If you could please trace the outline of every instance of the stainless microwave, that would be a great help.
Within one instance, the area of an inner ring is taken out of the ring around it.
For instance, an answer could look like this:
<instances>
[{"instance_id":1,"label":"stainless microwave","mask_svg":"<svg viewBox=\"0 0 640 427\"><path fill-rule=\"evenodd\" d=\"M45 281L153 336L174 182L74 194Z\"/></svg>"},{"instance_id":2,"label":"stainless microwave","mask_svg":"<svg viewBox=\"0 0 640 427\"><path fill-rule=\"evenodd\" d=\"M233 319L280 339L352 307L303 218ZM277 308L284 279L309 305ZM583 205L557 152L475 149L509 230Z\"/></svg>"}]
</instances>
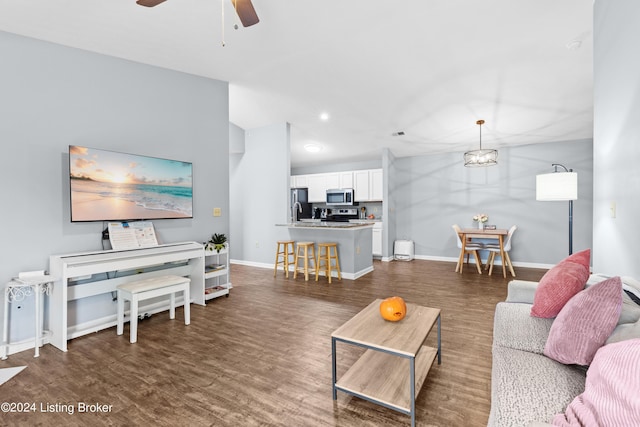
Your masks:
<instances>
[{"instance_id":1,"label":"stainless microwave","mask_svg":"<svg viewBox=\"0 0 640 427\"><path fill-rule=\"evenodd\" d=\"M347 189L330 189L326 191L326 204L330 206L347 206L354 205L354 191L351 187Z\"/></svg>"}]
</instances>

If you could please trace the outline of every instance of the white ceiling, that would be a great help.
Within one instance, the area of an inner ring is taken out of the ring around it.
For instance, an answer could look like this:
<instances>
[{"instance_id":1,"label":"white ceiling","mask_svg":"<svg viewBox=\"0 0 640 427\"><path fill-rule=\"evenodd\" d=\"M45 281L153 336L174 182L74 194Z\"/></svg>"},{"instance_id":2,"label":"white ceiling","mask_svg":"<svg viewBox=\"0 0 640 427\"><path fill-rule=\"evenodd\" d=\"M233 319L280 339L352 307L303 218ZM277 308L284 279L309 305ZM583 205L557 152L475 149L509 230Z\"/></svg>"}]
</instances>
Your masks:
<instances>
[{"instance_id":1,"label":"white ceiling","mask_svg":"<svg viewBox=\"0 0 640 427\"><path fill-rule=\"evenodd\" d=\"M285 122L291 123L291 162L294 167L380 158L381 148L388 147L397 157L456 151L462 152L479 147L478 119L484 119L482 138L483 148L498 148L509 145L578 140L593 137L592 52L592 1L580 0L400 0L252 0L261 22L249 28L232 28L239 22L229 0L169 0L153 8L141 7L131 0L0 0L0 30L126 59L230 82L230 121L245 129ZM319 154L307 154L302 147L310 141L325 146ZM324 122L319 119L320 112L329 112L330 120ZM406 136L391 136L396 131L404 131Z\"/></svg>"}]
</instances>

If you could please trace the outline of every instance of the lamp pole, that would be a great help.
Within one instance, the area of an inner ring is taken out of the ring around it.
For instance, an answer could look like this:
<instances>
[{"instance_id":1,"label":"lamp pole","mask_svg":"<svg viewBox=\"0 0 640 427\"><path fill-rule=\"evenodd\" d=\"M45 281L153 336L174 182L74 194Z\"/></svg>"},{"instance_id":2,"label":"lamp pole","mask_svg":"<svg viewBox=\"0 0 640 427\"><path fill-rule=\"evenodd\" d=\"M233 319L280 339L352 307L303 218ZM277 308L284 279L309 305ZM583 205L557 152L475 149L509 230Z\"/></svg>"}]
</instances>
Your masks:
<instances>
[{"instance_id":1,"label":"lamp pole","mask_svg":"<svg viewBox=\"0 0 640 427\"><path fill-rule=\"evenodd\" d=\"M573 237L573 200L569 200L569 255L572 255L573 251L573 243L572 245ZM552 164L553 167L555 167L555 172L557 172L557 167L561 167L567 172L573 172L573 169L567 169L564 165L560 164Z\"/></svg>"}]
</instances>

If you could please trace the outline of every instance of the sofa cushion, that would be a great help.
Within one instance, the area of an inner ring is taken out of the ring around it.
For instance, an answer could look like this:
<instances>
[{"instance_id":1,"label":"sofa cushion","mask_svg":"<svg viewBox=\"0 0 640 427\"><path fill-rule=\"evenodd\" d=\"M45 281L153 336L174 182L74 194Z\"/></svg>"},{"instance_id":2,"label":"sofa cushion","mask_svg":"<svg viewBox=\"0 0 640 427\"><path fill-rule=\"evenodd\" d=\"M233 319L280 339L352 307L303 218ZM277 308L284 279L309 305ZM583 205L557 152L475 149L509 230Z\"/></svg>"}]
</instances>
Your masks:
<instances>
[{"instance_id":1,"label":"sofa cushion","mask_svg":"<svg viewBox=\"0 0 640 427\"><path fill-rule=\"evenodd\" d=\"M578 396L570 403L565 412L554 417L553 424L559 426L640 426L640 399L638 392L640 385L640 339L634 339L604 346L596 354L591 365L588 370L584 392Z\"/></svg>"},{"instance_id":2,"label":"sofa cushion","mask_svg":"<svg viewBox=\"0 0 640 427\"><path fill-rule=\"evenodd\" d=\"M507 296L505 300L506 302L525 303L532 304L534 300L535 293L538 285L538 281L527 281L514 279L509 282L507 288Z\"/></svg>"},{"instance_id":3,"label":"sofa cushion","mask_svg":"<svg viewBox=\"0 0 640 427\"><path fill-rule=\"evenodd\" d=\"M542 354L554 319L548 319L533 317L529 315L532 304L499 302L496 307L494 319L494 344L505 347Z\"/></svg>"},{"instance_id":4,"label":"sofa cushion","mask_svg":"<svg viewBox=\"0 0 640 427\"><path fill-rule=\"evenodd\" d=\"M535 293L533 305L531 309L531 315L536 317L551 318L557 316L560 311L567 302L576 294L583 289L589 277L590 250L588 249L572 255L566 258L547 272L541 279Z\"/></svg>"},{"instance_id":5,"label":"sofa cushion","mask_svg":"<svg viewBox=\"0 0 640 427\"><path fill-rule=\"evenodd\" d=\"M631 339L636 338L640 338L640 320L635 323L629 324L619 324L614 330L605 343L608 344Z\"/></svg>"},{"instance_id":6,"label":"sofa cushion","mask_svg":"<svg viewBox=\"0 0 640 427\"><path fill-rule=\"evenodd\" d=\"M585 373L587 369L583 367L561 364L542 355L533 353L494 345L493 352L491 396L491 410L488 423L488 427L524 426L535 421L551 422L554 415L565 410L567 406L576 396L584 391Z\"/></svg>"},{"instance_id":7,"label":"sofa cushion","mask_svg":"<svg viewBox=\"0 0 640 427\"><path fill-rule=\"evenodd\" d=\"M544 351L545 355L561 363L570 364L589 365L598 349L604 344L615 328L619 318L622 304L622 283L619 277L613 277L588 288L573 297L565 306L552 324Z\"/></svg>"},{"instance_id":8,"label":"sofa cushion","mask_svg":"<svg viewBox=\"0 0 640 427\"><path fill-rule=\"evenodd\" d=\"M640 282L630 277L621 277L622 283L622 308L618 324L619 325L627 323L634 323L640 320ZM600 274L592 274L588 280L585 288L587 288L612 277Z\"/></svg>"}]
</instances>

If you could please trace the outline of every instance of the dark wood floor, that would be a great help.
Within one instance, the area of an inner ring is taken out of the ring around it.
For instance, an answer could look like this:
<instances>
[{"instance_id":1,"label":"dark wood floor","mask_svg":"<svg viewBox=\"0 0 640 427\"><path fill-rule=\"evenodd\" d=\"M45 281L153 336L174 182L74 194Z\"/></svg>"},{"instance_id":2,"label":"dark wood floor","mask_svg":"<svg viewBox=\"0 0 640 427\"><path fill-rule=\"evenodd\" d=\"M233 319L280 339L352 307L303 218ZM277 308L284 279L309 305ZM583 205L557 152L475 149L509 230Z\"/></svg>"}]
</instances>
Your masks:
<instances>
[{"instance_id":1,"label":"dark wood floor","mask_svg":"<svg viewBox=\"0 0 640 427\"><path fill-rule=\"evenodd\" d=\"M234 426L363 426L410 425L410 417L342 393L333 402L331 388L331 333L376 298L399 295L409 302L442 309L442 364L433 367L417 400L417 426L485 426L490 406L491 340L495 304L505 298L507 281L499 274L479 276L472 266L465 267L465 275L456 274L452 263L415 260L411 262L374 263L375 271L356 281L304 282L302 277L286 279L281 271L274 280L270 270L234 265L232 269L233 290L230 297L210 301L207 307L192 305L190 326L182 324L182 309L178 309L177 320L169 321L167 312L157 314L139 324L138 344L128 344L128 325L123 336L117 336L113 328L72 340L66 354L49 345L43 346L40 358L34 360L32 351L21 352L0 363L0 367L27 366L25 370L0 387L1 402L36 403L36 413L2 413L0 420L1 425L145 425ZM363 351L339 343L339 374ZM79 403L112 405L108 413L77 413ZM518 279L538 280L546 270L517 268ZM426 343L435 346L435 332Z\"/></svg>"}]
</instances>

